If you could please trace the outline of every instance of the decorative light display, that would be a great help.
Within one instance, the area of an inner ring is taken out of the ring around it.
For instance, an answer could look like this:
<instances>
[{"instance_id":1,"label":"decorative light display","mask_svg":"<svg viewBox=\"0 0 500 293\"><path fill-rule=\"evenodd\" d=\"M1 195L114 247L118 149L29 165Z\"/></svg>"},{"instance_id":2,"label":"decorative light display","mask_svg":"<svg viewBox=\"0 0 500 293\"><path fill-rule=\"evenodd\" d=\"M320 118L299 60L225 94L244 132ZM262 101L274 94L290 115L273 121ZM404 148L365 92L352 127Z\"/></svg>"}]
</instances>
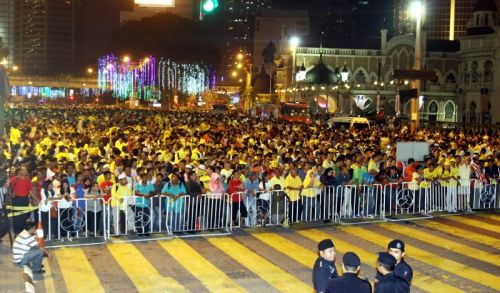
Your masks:
<instances>
[{"instance_id":1,"label":"decorative light display","mask_svg":"<svg viewBox=\"0 0 500 293\"><path fill-rule=\"evenodd\" d=\"M15 96L35 97L49 98L53 99L60 98L65 98L69 97L70 93L73 89L65 88L44 87L32 86L13 86L11 89L11 94ZM79 94L84 97L88 97L96 93L95 89L82 88L77 90L79 90Z\"/></svg>"},{"instance_id":2,"label":"decorative light display","mask_svg":"<svg viewBox=\"0 0 500 293\"><path fill-rule=\"evenodd\" d=\"M215 75L213 73L211 78L208 68L202 65L196 64L182 64L176 63L168 59L161 59L158 66L158 73L160 90L165 90L171 92L177 92L190 95L197 95L207 90L214 82Z\"/></svg>"},{"instance_id":3,"label":"decorative light display","mask_svg":"<svg viewBox=\"0 0 500 293\"><path fill-rule=\"evenodd\" d=\"M107 55L99 60L98 69L98 86L101 91L112 91L114 95L122 99L126 99L130 97L136 97L144 100L151 101L159 98L162 91L170 93L174 93L190 95L197 95L207 90L215 81L215 75L205 66L197 64L182 64L174 62L168 59L161 59L158 63L152 55L140 61L135 61L128 59L122 59L112 55Z\"/></svg>"},{"instance_id":4,"label":"decorative light display","mask_svg":"<svg viewBox=\"0 0 500 293\"><path fill-rule=\"evenodd\" d=\"M99 59L98 70L98 87L102 90L113 91L113 94L121 99L125 99L131 97L137 97L146 100L152 100L158 95L156 84L156 62L155 58L151 56L139 61L123 61L113 55L107 55Z\"/></svg>"}]
</instances>

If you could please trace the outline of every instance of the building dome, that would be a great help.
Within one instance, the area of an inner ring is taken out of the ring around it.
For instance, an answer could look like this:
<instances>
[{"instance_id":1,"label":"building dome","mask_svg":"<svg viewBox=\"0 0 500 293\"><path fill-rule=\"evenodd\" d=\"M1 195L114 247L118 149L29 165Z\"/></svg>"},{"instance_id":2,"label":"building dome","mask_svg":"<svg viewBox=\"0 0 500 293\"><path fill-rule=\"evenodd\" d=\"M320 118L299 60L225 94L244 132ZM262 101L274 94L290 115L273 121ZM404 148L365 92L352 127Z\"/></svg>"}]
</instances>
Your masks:
<instances>
[{"instance_id":1,"label":"building dome","mask_svg":"<svg viewBox=\"0 0 500 293\"><path fill-rule=\"evenodd\" d=\"M473 12L482 11L490 11L497 12L497 6L494 0L478 0L475 4L473 8Z\"/></svg>"},{"instance_id":2,"label":"building dome","mask_svg":"<svg viewBox=\"0 0 500 293\"><path fill-rule=\"evenodd\" d=\"M306 73L306 79L307 83L316 84L332 84L336 83L337 79L337 78L334 72L327 67L324 63L322 57L322 55L320 55L320 59L318 63L310 70Z\"/></svg>"},{"instance_id":3,"label":"building dome","mask_svg":"<svg viewBox=\"0 0 500 293\"><path fill-rule=\"evenodd\" d=\"M271 85L270 83L271 83L270 77L265 71L264 65L262 65L262 67L261 72L254 77L252 81L252 86L255 93L260 94L269 94Z\"/></svg>"}]
</instances>

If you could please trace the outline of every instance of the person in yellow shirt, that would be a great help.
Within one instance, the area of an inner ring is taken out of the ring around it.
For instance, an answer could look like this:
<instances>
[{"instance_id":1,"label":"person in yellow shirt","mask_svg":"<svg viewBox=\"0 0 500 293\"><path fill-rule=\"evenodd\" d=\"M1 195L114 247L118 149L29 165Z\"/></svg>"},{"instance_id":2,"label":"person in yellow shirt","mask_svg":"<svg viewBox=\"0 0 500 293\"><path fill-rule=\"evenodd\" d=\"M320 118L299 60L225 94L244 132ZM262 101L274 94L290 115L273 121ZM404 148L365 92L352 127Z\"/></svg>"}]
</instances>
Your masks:
<instances>
[{"instance_id":1,"label":"person in yellow shirt","mask_svg":"<svg viewBox=\"0 0 500 293\"><path fill-rule=\"evenodd\" d=\"M115 235L118 235L125 231L124 226L126 218L125 217L125 211L127 207L127 200L134 195L132 189L128 185L127 176L123 173L118 176L118 182L112 186L111 193L111 198L110 200L112 212L110 216L110 220L114 229Z\"/></svg>"},{"instance_id":2,"label":"person in yellow shirt","mask_svg":"<svg viewBox=\"0 0 500 293\"><path fill-rule=\"evenodd\" d=\"M310 221L318 219L319 211L318 207L316 201L317 196L320 192L319 188L321 184L315 166L307 171L303 184L304 185L304 189L302 193L304 202L304 210L305 214L304 217L306 221Z\"/></svg>"},{"instance_id":3,"label":"person in yellow shirt","mask_svg":"<svg viewBox=\"0 0 500 293\"><path fill-rule=\"evenodd\" d=\"M289 175L285 178L285 190L289 199L288 210L290 223L294 223L299 219L301 218L302 210L302 205L300 199L300 194L303 188L303 184L302 179L298 176L296 168L291 166Z\"/></svg>"},{"instance_id":4,"label":"person in yellow shirt","mask_svg":"<svg viewBox=\"0 0 500 293\"><path fill-rule=\"evenodd\" d=\"M16 158L19 148L20 148L21 138L22 133L21 133L20 129L17 128L17 124L13 123L12 124L10 128L10 138L9 136L10 142L11 152L10 152L12 156L10 156L14 159Z\"/></svg>"}]
</instances>

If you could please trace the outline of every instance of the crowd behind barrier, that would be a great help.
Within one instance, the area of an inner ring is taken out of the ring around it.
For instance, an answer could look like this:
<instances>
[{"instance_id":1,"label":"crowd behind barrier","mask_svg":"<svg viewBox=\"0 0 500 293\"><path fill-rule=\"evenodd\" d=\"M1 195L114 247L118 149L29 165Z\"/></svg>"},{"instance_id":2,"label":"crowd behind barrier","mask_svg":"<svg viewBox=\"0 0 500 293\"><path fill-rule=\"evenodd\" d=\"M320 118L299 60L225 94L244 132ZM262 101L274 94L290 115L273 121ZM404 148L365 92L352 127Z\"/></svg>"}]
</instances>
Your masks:
<instances>
[{"instance_id":1,"label":"crowd behind barrier","mask_svg":"<svg viewBox=\"0 0 500 293\"><path fill-rule=\"evenodd\" d=\"M430 216L437 212L469 212L476 210L500 208L497 181L483 182L471 179L466 186L441 186L437 184L423 188L413 189L405 183L400 184L344 185L302 189L298 198L291 200L286 191L273 189L259 192L254 196L241 192L230 194L204 194L192 197L188 195L180 196L174 199L164 195L155 195L147 198L136 196L129 197L114 203L112 198L107 201L102 198L93 197L68 201L64 199L47 200L41 203L37 213L42 222L45 237L49 244L51 240L67 241L89 239L107 241L112 237L136 235L141 236L150 236L154 234L166 235L218 231L229 234L235 228L250 228L270 226L286 226L297 223L331 222L338 223L351 220L392 219L398 215Z\"/></svg>"},{"instance_id":2,"label":"crowd behind barrier","mask_svg":"<svg viewBox=\"0 0 500 293\"><path fill-rule=\"evenodd\" d=\"M155 233L167 235L208 231L229 232L236 227L250 227L324 221L341 222L357 219L390 219L402 214L421 215L498 207L496 180L500 177L500 139L497 129L474 130L459 128L449 130L422 128L412 134L404 124L398 125L393 122L373 124L370 129L361 130L327 126L319 122L306 124L259 120L239 114L216 115L196 112L165 112L149 110L102 109L89 107L39 106L22 106L7 109L7 135L0 137L0 185L9 196L8 204L15 210L36 209L30 213L18 214L11 219L15 234L20 232L26 218L41 219L48 239L62 241L92 238L107 242L110 237L134 235L141 237ZM396 162L396 145L398 141L429 141L429 154L420 161Z\"/></svg>"}]
</instances>

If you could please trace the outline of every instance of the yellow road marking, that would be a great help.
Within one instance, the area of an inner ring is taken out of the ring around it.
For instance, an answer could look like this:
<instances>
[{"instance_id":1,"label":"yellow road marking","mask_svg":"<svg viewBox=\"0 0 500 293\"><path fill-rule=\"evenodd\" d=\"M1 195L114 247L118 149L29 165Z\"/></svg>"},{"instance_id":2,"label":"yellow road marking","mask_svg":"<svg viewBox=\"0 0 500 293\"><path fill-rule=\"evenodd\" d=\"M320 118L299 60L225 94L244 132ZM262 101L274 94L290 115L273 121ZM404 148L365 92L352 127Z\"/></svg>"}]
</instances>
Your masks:
<instances>
[{"instance_id":1,"label":"yellow road marking","mask_svg":"<svg viewBox=\"0 0 500 293\"><path fill-rule=\"evenodd\" d=\"M488 246L498 249L500 249L500 239L495 238L490 236L477 233L464 229L454 226L444 224L433 221L419 221L418 224L436 230L450 234L456 237L472 241Z\"/></svg>"},{"instance_id":2,"label":"yellow road marking","mask_svg":"<svg viewBox=\"0 0 500 293\"><path fill-rule=\"evenodd\" d=\"M376 254L335 237L332 235L316 229L309 229L307 230L296 231L297 233L302 235L317 242L327 238L334 238L335 247L338 252L344 254L349 251L355 252L360 258L363 263L374 268L376 265ZM414 270L413 275L412 285L428 292L434 292L438 288L444 292L465 292L457 288L426 275L420 273Z\"/></svg>"},{"instance_id":3,"label":"yellow road marking","mask_svg":"<svg viewBox=\"0 0 500 293\"><path fill-rule=\"evenodd\" d=\"M469 225L475 227L491 231L499 233L500 231L500 225L496 225L484 222L478 219L476 219L465 217L446 217L446 219L452 220L452 221L460 223Z\"/></svg>"},{"instance_id":4,"label":"yellow road marking","mask_svg":"<svg viewBox=\"0 0 500 293\"><path fill-rule=\"evenodd\" d=\"M46 272L44 275L44 282L45 292L50 293L54 293L56 292L55 287L53 276L51 269L51 263L55 261L54 259L51 261L44 261L44 269ZM46 258L43 259L47 260Z\"/></svg>"},{"instance_id":5,"label":"yellow road marking","mask_svg":"<svg viewBox=\"0 0 500 293\"><path fill-rule=\"evenodd\" d=\"M262 279L277 289L284 292L311 292L312 288L288 273L234 240L229 238L206 238L209 242L248 269L257 275Z\"/></svg>"},{"instance_id":6,"label":"yellow road marking","mask_svg":"<svg viewBox=\"0 0 500 293\"><path fill-rule=\"evenodd\" d=\"M412 257L430 265L451 273L497 290L500 290L500 277L480 270L469 267L465 265L445 258L415 247L410 247L407 254ZM371 231L365 228L355 227L349 227L348 229L344 228L340 229L350 234L383 247L385 248L386 246L392 239Z\"/></svg>"},{"instance_id":7,"label":"yellow road marking","mask_svg":"<svg viewBox=\"0 0 500 293\"><path fill-rule=\"evenodd\" d=\"M298 245L281 236L271 233L251 233L251 235L255 237L269 246L270 246L281 252L285 252L287 256L302 264L307 267L312 268L317 258L317 254L310 251L301 246Z\"/></svg>"},{"instance_id":8,"label":"yellow road marking","mask_svg":"<svg viewBox=\"0 0 500 293\"><path fill-rule=\"evenodd\" d=\"M164 241L158 242L173 258L190 272L210 291L215 292L245 292L245 289L242 288L223 272L216 267L185 242L180 239L175 239L171 241Z\"/></svg>"},{"instance_id":9,"label":"yellow road marking","mask_svg":"<svg viewBox=\"0 0 500 293\"><path fill-rule=\"evenodd\" d=\"M81 292L84 287L85 291L94 293L101 292L105 292L104 288L103 288L97 275L90 264L81 248L61 248L54 251L54 253L57 257L57 260L60 266L61 270L68 292Z\"/></svg>"},{"instance_id":10,"label":"yellow road marking","mask_svg":"<svg viewBox=\"0 0 500 293\"><path fill-rule=\"evenodd\" d=\"M127 274L136 287L139 292L187 292L187 290L180 284L172 278L168 277L163 277L132 243L118 243L116 244L111 244L107 246L108 249L118 263Z\"/></svg>"},{"instance_id":11,"label":"yellow road marking","mask_svg":"<svg viewBox=\"0 0 500 293\"><path fill-rule=\"evenodd\" d=\"M500 221L500 215L486 214L475 214L475 216L491 219L496 221Z\"/></svg>"},{"instance_id":12,"label":"yellow road marking","mask_svg":"<svg viewBox=\"0 0 500 293\"><path fill-rule=\"evenodd\" d=\"M391 231L402 234L409 237L429 243L429 244L438 245L446 249L463 255L469 257L473 258L498 266L500 265L500 256L492 254L476 248L465 245L437 236L412 228L401 225L389 224L380 224L379 226Z\"/></svg>"}]
</instances>

